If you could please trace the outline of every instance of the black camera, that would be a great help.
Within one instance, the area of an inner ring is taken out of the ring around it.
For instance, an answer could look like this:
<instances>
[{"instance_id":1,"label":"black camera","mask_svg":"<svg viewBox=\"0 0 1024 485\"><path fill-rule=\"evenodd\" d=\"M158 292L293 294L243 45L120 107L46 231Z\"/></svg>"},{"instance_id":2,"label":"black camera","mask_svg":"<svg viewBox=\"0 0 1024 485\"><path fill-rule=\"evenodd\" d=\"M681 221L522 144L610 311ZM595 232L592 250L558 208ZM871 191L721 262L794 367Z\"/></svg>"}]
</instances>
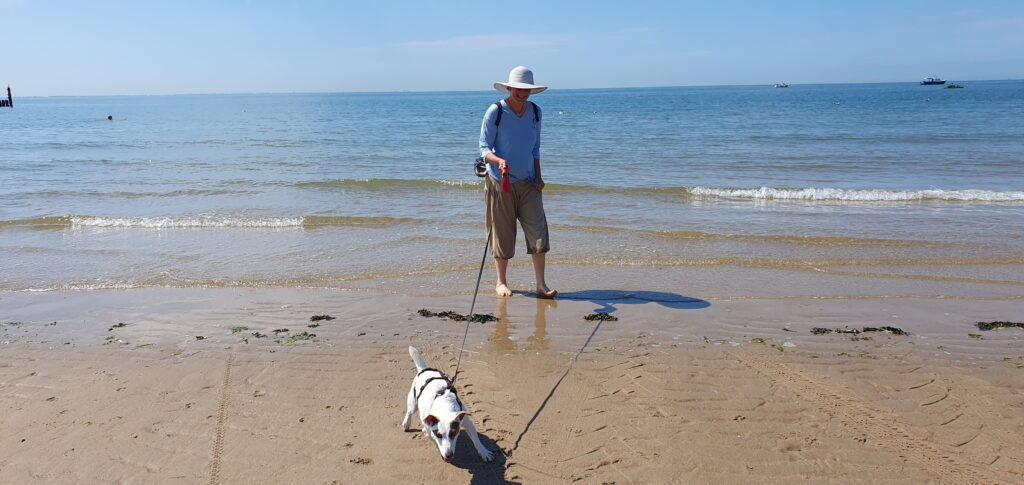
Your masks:
<instances>
[{"instance_id":1,"label":"black camera","mask_svg":"<svg viewBox=\"0 0 1024 485\"><path fill-rule=\"evenodd\" d=\"M474 167L474 174L478 177L485 177L487 174L487 163L483 157L479 157L475 160Z\"/></svg>"}]
</instances>

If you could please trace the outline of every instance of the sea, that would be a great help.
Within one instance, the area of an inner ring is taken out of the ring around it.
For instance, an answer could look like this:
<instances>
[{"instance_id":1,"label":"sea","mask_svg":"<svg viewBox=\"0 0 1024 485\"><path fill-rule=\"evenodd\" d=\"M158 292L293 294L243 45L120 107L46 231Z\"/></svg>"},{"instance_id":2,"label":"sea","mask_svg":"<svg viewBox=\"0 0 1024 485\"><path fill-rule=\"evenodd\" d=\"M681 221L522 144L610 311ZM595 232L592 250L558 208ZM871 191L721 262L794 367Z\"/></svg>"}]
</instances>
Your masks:
<instances>
[{"instance_id":1,"label":"sea","mask_svg":"<svg viewBox=\"0 0 1024 485\"><path fill-rule=\"evenodd\" d=\"M464 293L472 287L486 244L482 184L473 171L483 111L502 96L497 91L200 95L16 98L13 109L0 109L0 291L88 291L142 288L277 287ZM1024 81L966 81L962 90L915 83L735 86L552 90L531 97L542 109L542 159L545 206L550 227L549 280L562 288L586 268L657 270L651 289L671 281L672 268L771 268L785 272L854 268L862 274L878 271L938 281L951 278L1020 286L1024 274ZM514 268L530 267L521 240Z\"/></svg>"}]
</instances>

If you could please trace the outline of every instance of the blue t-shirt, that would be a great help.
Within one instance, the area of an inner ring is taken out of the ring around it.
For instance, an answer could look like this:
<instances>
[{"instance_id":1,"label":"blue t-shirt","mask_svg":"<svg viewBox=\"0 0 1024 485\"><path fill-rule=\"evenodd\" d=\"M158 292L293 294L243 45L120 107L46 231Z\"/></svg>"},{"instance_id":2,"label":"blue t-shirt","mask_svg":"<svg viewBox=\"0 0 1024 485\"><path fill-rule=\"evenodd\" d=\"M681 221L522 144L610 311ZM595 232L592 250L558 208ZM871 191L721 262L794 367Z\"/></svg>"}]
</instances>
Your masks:
<instances>
[{"instance_id":1,"label":"blue t-shirt","mask_svg":"<svg viewBox=\"0 0 1024 485\"><path fill-rule=\"evenodd\" d=\"M494 126L499 107L492 104L485 112L482 123L479 143L481 156L485 157L489 153L494 153L499 157L505 159L508 165L511 182L522 180L536 181L534 161L540 159L540 134L541 130L540 109L533 102L528 102L526 109L521 117L515 114L503 99L499 105L503 111L500 125ZM489 175L496 180L501 180L501 175L496 164L487 164ZM536 117L533 109L537 110Z\"/></svg>"}]
</instances>

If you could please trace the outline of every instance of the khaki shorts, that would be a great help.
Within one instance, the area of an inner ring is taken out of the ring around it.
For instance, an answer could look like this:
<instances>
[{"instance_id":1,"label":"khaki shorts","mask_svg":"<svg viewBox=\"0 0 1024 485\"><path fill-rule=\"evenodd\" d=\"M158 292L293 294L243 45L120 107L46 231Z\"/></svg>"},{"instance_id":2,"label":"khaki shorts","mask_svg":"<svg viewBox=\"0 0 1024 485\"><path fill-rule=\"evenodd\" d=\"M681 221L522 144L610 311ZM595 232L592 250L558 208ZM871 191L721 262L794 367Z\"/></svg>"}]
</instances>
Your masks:
<instances>
[{"instance_id":1,"label":"khaki shorts","mask_svg":"<svg viewBox=\"0 0 1024 485\"><path fill-rule=\"evenodd\" d=\"M532 182L525 180L512 183L508 194L501 191L501 183L488 176L485 191L486 215L486 223L491 232L491 253L495 258L508 259L514 257L517 231L516 224L517 219L523 228L528 254L545 253L549 251L548 228L544 211L541 192Z\"/></svg>"}]
</instances>

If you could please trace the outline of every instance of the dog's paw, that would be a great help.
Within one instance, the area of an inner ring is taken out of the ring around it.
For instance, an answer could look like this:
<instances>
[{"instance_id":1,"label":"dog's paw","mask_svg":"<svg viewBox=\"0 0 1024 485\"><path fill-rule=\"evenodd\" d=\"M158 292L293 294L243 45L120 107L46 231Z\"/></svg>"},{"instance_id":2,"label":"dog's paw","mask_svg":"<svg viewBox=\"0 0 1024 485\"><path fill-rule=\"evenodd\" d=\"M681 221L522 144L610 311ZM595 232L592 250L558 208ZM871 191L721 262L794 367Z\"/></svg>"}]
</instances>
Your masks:
<instances>
[{"instance_id":1,"label":"dog's paw","mask_svg":"<svg viewBox=\"0 0 1024 485\"><path fill-rule=\"evenodd\" d=\"M409 419L405 419L401 424L402 429L407 432L410 431L410 421Z\"/></svg>"},{"instance_id":2,"label":"dog's paw","mask_svg":"<svg viewBox=\"0 0 1024 485\"><path fill-rule=\"evenodd\" d=\"M494 453L491 451L485 448L483 449L478 451L482 460L485 462L491 462L494 458Z\"/></svg>"}]
</instances>

